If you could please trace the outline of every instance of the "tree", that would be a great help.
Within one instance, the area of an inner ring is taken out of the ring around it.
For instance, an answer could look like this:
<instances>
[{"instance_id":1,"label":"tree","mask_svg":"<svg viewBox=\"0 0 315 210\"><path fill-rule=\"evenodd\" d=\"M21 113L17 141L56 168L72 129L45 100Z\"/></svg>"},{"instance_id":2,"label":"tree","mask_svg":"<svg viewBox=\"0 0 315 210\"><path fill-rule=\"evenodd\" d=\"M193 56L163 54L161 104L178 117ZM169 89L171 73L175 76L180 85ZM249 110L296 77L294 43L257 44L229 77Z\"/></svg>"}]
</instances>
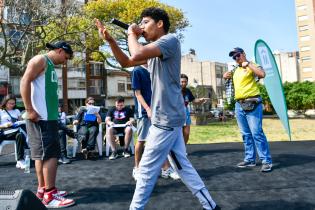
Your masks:
<instances>
[{"instance_id":1,"label":"tree","mask_svg":"<svg viewBox=\"0 0 315 210\"><path fill-rule=\"evenodd\" d=\"M285 91L287 100L287 104L289 109L299 110L303 110L315 108L315 83L307 81L305 82L304 82L285 83Z\"/></svg>"},{"instance_id":2,"label":"tree","mask_svg":"<svg viewBox=\"0 0 315 210\"><path fill-rule=\"evenodd\" d=\"M160 2L156 0L99 0L89 2L84 8L85 17L87 23L92 23L94 18L97 18L104 22L115 38L122 49L124 49L128 54L127 36L126 31L111 24L108 24L112 18L116 18L124 22L129 23L139 23L140 19L139 18L141 13L143 9L154 6L162 8L166 10L170 16L170 20L171 24L170 31L172 33L176 33L179 38L183 40L183 36L182 32L189 24L188 20L184 16L183 12L179 9ZM99 46L104 45L103 41L98 37L97 31L93 28L93 32L87 35L87 45L92 53L92 58L104 58L107 64L117 68L117 64L109 52L108 47L106 43L102 50L98 50ZM98 54L98 57L95 55Z\"/></svg>"},{"instance_id":3,"label":"tree","mask_svg":"<svg viewBox=\"0 0 315 210\"><path fill-rule=\"evenodd\" d=\"M50 33L45 26L50 22L55 19L61 20L64 16L63 14L65 5L59 4L54 0L46 0L43 4L43 0L4 0L4 7L0 9L6 12L0 13L0 64L8 67L11 71L11 73L16 74L23 72L30 58L37 54L40 50L45 49L45 42L49 37L46 36ZM73 8L75 1L73 0L68 0L67 6L73 5L71 8L66 11L77 11Z\"/></svg>"}]
</instances>

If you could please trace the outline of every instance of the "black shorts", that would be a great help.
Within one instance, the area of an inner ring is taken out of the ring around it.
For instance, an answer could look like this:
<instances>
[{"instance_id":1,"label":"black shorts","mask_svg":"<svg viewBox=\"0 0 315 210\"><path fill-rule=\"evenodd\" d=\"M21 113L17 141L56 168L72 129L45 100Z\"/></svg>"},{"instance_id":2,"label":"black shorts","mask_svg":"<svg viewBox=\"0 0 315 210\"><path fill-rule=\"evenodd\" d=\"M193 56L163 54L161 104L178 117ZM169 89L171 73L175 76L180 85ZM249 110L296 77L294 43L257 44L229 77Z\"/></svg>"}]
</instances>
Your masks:
<instances>
[{"instance_id":1,"label":"black shorts","mask_svg":"<svg viewBox=\"0 0 315 210\"><path fill-rule=\"evenodd\" d=\"M57 120L45 121L40 121L36 123L33 122L27 119L26 123L27 133L29 138L29 142L31 151L31 156L33 160L46 160L52 158L59 158L60 156L60 148L58 132L58 122Z\"/></svg>"},{"instance_id":2,"label":"black shorts","mask_svg":"<svg viewBox=\"0 0 315 210\"><path fill-rule=\"evenodd\" d=\"M125 131L126 127L115 127L117 128L113 128L114 133L115 135L118 134L125 134Z\"/></svg>"}]
</instances>

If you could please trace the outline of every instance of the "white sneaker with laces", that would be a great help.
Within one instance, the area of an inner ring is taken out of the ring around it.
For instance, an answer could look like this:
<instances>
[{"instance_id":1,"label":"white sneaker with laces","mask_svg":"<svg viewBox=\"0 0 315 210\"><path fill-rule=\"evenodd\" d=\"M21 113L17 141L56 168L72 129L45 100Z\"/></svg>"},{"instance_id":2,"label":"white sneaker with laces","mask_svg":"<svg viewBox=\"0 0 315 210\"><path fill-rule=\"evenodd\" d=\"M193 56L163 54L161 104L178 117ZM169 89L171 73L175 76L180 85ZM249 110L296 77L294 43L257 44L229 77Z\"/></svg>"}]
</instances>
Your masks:
<instances>
[{"instance_id":1,"label":"white sneaker with laces","mask_svg":"<svg viewBox=\"0 0 315 210\"><path fill-rule=\"evenodd\" d=\"M176 171L174 171L170 166L167 170L163 170L162 168L161 173L161 177L165 179L171 178L175 180L181 179L180 178Z\"/></svg>"},{"instance_id":2,"label":"white sneaker with laces","mask_svg":"<svg viewBox=\"0 0 315 210\"><path fill-rule=\"evenodd\" d=\"M177 180L181 179L177 172L175 170L171 169L172 170L170 174L169 173L170 178L174 179L172 180Z\"/></svg>"},{"instance_id":3,"label":"white sneaker with laces","mask_svg":"<svg viewBox=\"0 0 315 210\"><path fill-rule=\"evenodd\" d=\"M18 160L16 164L16 168L23 169L25 169L26 165L24 160Z\"/></svg>"},{"instance_id":4,"label":"white sneaker with laces","mask_svg":"<svg viewBox=\"0 0 315 210\"><path fill-rule=\"evenodd\" d=\"M63 208L74 205L75 203L73 199L67 199L62 196L61 196L57 193L57 189L54 190L49 192L45 192L44 195L44 196L42 201L44 205L48 208Z\"/></svg>"}]
</instances>

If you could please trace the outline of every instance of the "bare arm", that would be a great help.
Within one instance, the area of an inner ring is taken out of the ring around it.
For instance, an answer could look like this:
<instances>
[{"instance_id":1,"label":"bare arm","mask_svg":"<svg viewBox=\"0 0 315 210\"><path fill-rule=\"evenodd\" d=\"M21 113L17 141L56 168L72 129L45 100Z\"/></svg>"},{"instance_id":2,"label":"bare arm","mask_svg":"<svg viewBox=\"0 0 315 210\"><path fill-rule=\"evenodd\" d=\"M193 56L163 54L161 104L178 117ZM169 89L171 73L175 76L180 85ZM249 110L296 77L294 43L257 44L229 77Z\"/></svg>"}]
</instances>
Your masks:
<instances>
[{"instance_id":1,"label":"bare arm","mask_svg":"<svg viewBox=\"0 0 315 210\"><path fill-rule=\"evenodd\" d=\"M95 113L95 114L97 118L97 123L100 124L102 123L102 121L101 117L99 113Z\"/></svg>"},{"instance_id":2,"label":"bare arm","mask_svg":"<svg viewBox=\"0 0 315 210\"><path fill-rule=\"evenodd\" d=\"M41 55L37 55L29 61L25 72L21 80L20 89L20 91L24 104L26 110L28 115L28 119L35 121L35 122L39 120L39 116L34 109L31 102L31 82L35 80L43 71L44 73L46 63L45 58Z\"/></svg>"},{"instance_id":3,"label":"bare arm","mask_svg":"<svg viewBox=\"0 0 315 210\"><path fill-rule=\"evenodd\" d=\"M108 126L111 126L115 123L113 122L112 122L110 117L106 117L105 122Z\"/></svg>"},{"instance_id":4,"label":"bare arm","mask_svg":"<svg viewBox=\"0 0 315 210\"><path fill-rule=\"evenodd\" d=\"M258 76L258 78L264 78L265 76L265 72L262 68L262 67L254 65L254 64L250 62L249 61L248 66L254 73L254 74Z\"/></svg>"},{"instance_id":5,"label":"bare arm","mask_svg":"<svg viewBox=\"0 0 315 210\"><path fill-rule=\"evenodd\" d=\"M194 105L195 104L202 104L206 102L206 101L210 99L208 98L196 98L192 101Z\"/></svg>"},{"instance_id":6,"label":"bare arm","mask_svg":"<svg viewBox=\"0 0 315 210\"><path fill-rule=\"evenodd\" d=\"M135 95L138 100L142 106L143 106L147 113L149 118L151 118L152 113L151 110L150 106L146 103L142 95L140 90L135 90Z\"/></svg>"},{"instance_id":7,"label":"bare arm","mask_svg":"<svg viewBox=\"0 0 315 210\"><path fill-rule=\"evenodd\" d=\"M146 60L135 61L131 59L121 50L116 41L109 33L104 25L97 19L95 19L95 24L97 27L99 31L100 36L105 40L108 42L115 57L122 67L129 67L134 66L141 65L146 63Z\"/></svg>"},{"instance_id":8,"label":"bare arm","mask_svg":"<svg viewBox=\"0 0 315 210\"><path fill-rule=\"evenodd\" d=\"M152 43L148 44L144 46L139 43L138 40L142 32L142 31L137 24L133 24L129 27L128 32L128 45L131 56L131 58L130 59L136 62L137 61L147 60L151 58L158 57L160 57L162 54L159 47Z\"/></svg>"}]
</instances>

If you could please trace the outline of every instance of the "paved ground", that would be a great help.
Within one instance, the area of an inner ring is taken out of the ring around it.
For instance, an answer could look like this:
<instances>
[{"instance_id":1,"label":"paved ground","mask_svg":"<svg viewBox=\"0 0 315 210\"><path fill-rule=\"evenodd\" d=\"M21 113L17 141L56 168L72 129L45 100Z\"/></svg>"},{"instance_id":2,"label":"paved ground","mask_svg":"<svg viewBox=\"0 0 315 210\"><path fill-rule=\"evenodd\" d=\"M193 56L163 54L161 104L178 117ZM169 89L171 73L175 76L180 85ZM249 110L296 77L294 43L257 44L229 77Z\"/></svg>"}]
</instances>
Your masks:
<instances>
[{"instance_id":1,"label":"paved ground","mask_svg":"<svg viewBox=\"0 0 315 210\"><path fill-rule=\"evenodd\" d=\"M250 169L238 169L234 165L243 158L243 146L239 143L233 143L198 145L188 145L189 158L201 176L215 200L223 209L244 210L291 210L296 209L315 210L315 140L306 142L272 142L270 146L274 162L274 170L270 173L264 174L259 171L260 166ZM58 173L58 187L70 191L70 197L75 199L77 204L68 210L92 210L96 209L121 210L128 209L135 187L135 183L130 175L133 165L133 159L121 158L111 162L106 158L94 160L83 160L79 158L69 165L60 165ZM168 210L173 209L185 209L189 210L202 209L197 200L180 181L165 180L159 179L146 209ZM35 191L37 182L35 176L33 167L30 174L26 174L15 168L14 154L0 155L0 188L11 189L28 189Z\"/></svg>"}]
</instances>

